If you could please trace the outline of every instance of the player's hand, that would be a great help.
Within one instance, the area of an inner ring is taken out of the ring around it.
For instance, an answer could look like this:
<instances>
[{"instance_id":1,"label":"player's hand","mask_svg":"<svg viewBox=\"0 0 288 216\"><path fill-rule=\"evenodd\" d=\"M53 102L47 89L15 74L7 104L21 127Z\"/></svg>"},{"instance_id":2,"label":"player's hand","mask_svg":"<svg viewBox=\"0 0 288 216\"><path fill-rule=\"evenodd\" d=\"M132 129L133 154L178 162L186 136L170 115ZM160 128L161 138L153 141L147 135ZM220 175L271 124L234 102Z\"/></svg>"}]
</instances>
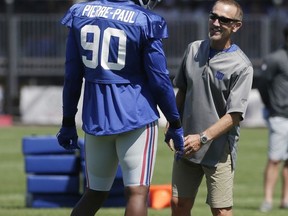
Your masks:
<instances>
[{"instance_id":1,"label":"player's hand","mask_svg":"<svg viewBox=\"0 0 288 216\"><path fill-rule=\"evenodd\" d=\"M71 150L80 149L78 145L78 138L77 131L75 126L71 127L61 127L60 131L58 132L56 136L59 144L61 146L67 150Z\"/></svg>"},{"instance_id":2,"label":"player's hand","mask_svg":"<svg viewBox=\"0 0 288 216\"><path fill-rule=\"evenodd\" d=\"M166 132L165 137L165 141L170 148L176 152L176 160L178 160L183 156L184 150L184 135L183 128L181 127L176 129L174 128L169 127L167 131Z\"/></svg>"}]
</instances>

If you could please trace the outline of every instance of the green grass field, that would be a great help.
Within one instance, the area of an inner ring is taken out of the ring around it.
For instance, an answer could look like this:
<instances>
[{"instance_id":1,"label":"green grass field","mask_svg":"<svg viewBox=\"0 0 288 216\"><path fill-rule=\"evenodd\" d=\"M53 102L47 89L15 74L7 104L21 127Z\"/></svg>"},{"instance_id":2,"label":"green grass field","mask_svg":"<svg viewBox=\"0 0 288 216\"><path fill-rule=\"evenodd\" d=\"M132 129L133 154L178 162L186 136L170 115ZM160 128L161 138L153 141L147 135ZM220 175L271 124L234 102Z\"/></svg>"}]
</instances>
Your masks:
<instances>
[{"instance_id":1,"label":"green grass field","mask_svg":"<svg viewBox=\"0 0 288 216\"><path fill-rule=\"evenodd\" d=\"M36 209L30 209L25 207L26 176L25 177L22 149L22 137L33 135L53 135L57 133L58 127L30 126L15 126L13 127L6 127L0 128L0 216L67 216L72 209L64 208ZM258 211L258 208L262 200L263 194L263 172L266 161L266 153L268 133L266 129L256 129L242 128L241 133L238 157L235 180L234 195L234 216L261 216L259 215L287 216L287 211L278 209L280 198L280 181L278 182L275 197L274 210L265 214ZM172 160L172 153L163 142L163 134L160 130L159 144L156 163L153 180L153 184L165 184L170 183ZM211 215L209 208L205 203L206 189L202 183L192 214L196 216L206 216ZM104 208L99 211L99 216L118 216L123 215L125 209L121 208ZM149 215L162 216L166 216L170 215L170 208L160 210L149 209ZM79 129L79 136L84 135Z\"/></svg>"}]
</instances>

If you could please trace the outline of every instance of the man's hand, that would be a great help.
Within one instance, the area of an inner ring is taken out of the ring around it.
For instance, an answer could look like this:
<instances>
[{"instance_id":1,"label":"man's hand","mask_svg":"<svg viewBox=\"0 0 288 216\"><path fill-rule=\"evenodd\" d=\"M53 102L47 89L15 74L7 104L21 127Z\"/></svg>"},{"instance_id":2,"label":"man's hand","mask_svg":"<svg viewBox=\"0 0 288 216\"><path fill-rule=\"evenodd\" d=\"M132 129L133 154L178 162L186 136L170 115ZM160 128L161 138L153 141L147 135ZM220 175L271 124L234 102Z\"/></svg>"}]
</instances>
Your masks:
<instances>
[{"instance_id":1,"label":"man's hand","mask_svg":"<svg viewBox=\"0 0 288 216\"><path fill-rule=\"evenodd\" d=\"M200 135L198 134L189 134L191 135L187 135L184 139L185 139L184 145L185 143L184 149L184 153L185 157L190 157L191 155L192 154L196 152L201 148Z\"/></svg>"},{"instance_id":2,"label":"man's hand","mask_svg":"<svg viewBox=\"0 0 288 216\"><path fill-rule=\"evenodd\" d=\"M183 128L181 127L176 129L174 128L169 127L165 135L165 141L172 150L176 149L175 150L176 154L176 160L178 160L183 156L184 150L184 135ZM173 143L173 144L171 142L171 138Z\"/></svg>"},{"instance_id":3,"label":"man's hand","mask_svg":"<svg viewBox=\"0 0 288 216\"><path fill-rule=\"evenodd\" d=\"M62 127L59 132L58 132L56 136L59 144L60 145L67 150L71 150L80 149L78 145L78 138L77 131L75 126L71 126L73 127Z\"/></svg>"}]
</instances>

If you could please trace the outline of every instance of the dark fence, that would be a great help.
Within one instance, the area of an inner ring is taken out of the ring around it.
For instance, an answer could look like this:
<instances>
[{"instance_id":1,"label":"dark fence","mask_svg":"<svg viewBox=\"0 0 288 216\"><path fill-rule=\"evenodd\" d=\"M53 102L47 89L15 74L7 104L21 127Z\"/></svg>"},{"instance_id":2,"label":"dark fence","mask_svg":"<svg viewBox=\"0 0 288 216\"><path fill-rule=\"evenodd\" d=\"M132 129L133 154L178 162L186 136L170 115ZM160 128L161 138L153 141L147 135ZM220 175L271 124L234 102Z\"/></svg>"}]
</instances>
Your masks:
<instances>
[{"instance_id":1,"label":"dark fence","mask_svg":"<svg viewBox=\"0 0 288 216\"><path fill-rule=\"evenodd\" d=\"M14 113L17 106L21 85L28 85L32 83L35 85L61 85L64 71L65 45L67 29L59 23L62 15L56 14L43 14L39 15L19 14L8 18L4 15L0 15L0 86L4 87L4 92L6 103L6 112ZM256 72L263 57L280 46L283 42L282 29L285 23L284 19L273 18L263 15L249 15L245 17L243 26L234 38L235 43L239 45L252 61ZM172 77L176 72L186 46L191 42L195 40L206 38L208 33L207 21L208 22L207 14L179 13L169 13L158 11L166 20L168 24L169 34L169 38L163 42L167 58L168 67Z\"/></svg>"}]
</instances>

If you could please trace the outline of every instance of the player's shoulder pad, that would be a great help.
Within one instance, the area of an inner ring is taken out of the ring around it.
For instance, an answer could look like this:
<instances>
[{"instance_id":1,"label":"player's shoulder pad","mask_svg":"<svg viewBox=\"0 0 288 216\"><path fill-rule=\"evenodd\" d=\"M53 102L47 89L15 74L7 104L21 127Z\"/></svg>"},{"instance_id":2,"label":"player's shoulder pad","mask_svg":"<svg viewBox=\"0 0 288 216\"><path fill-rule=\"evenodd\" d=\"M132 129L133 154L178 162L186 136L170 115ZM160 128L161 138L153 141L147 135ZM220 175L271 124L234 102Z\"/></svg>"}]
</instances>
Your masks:
<instances>
[{"instance_id":1,"label":"player's shoulder pad","mask_svg":"<svg viewBox=\"0 0 288 216\"><path fill-rule=\"evenodd\" d=\"M67 26L70 27L72 26L73 18L73 16L79 8L84 7L82 6L88 2L79 2L81 3L77 3L73 5L72 5L66 13L61 20L61 22L62 24Z\"/></svg>"},{"instance_id":2,"label":"player's shoulder pad","mask_svg":"<svg viewBox=\"0 0 288 216\"><path fill-rule=\"evenodd\" d=\"M166 21L162 17L157 15L158 16L153 16L151 20L150 25L149 24L147 30L147 34L148 38L155 38L159 39L166 38L168 37L168 33Z\"/></svg>"},{"instance_id":3,"label":"player's shoulder pad","mask_svg":"<svg viewBox=\"0 0 288 216\"><path fill-rule=\"evenodd\" d=\"M148 38L154 38L159 39L166 38L168 37L168 33L167 24L164 18L158 14L150 10L146 9L143 8L137 5L134 5L130 7L132 7L140 12L137 18L137 24L141 26L143 28L144 32Z\"/></svg>"}]
</instances>

